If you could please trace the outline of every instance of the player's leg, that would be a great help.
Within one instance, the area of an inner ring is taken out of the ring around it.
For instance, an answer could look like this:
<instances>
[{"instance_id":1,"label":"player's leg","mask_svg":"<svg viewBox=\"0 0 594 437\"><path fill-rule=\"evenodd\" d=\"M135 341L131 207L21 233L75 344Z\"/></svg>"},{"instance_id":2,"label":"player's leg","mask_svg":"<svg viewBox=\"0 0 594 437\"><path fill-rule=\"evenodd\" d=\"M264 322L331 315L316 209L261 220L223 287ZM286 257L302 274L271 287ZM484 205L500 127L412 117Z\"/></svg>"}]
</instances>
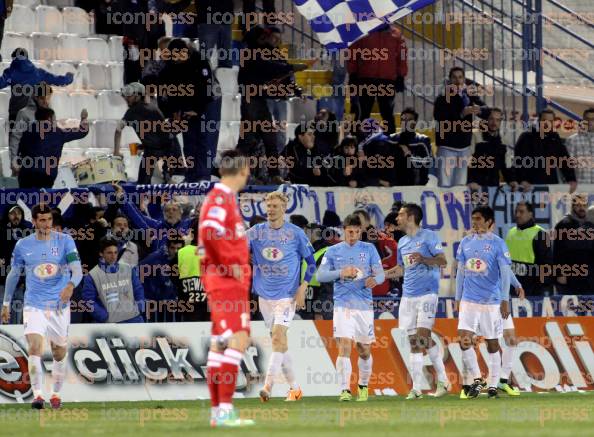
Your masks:
<instances>
[{"instance_id":1,"label":"player's leg","mask_svg":"<svg viewBox=\"0 0 594 437\"><path fill-rule=\"evenodd\" d=\"M462 301L460 305L458 329L458 335L460 339L460 346L462 350L462 357L464 369L464 373L468 374L473 381L471 385L467 387L463 387L466 396L473 399L479 395L483 383L476 353L474 347L473 338L478 329L478 325L480 313L479 305L464 301Z\"/></svg>"},{"instance_id":2,"label":"player's leg","mask_svg":"<svg viewBox=\"0 0 594 437\"><path fill-rule=\"evenodd\" d=\"M60 311L54 311L50 312L47 329L47 336L50 342L53 357L52 372L52 378L53 382L52 393L50 400L51 408L56 409L61 408L61 401L60 392L65 379L67 364L67 355L68 333L70 322L70 309L68 307Z\"/></svg>"},{"instance_id":3,"label":"player's leg","mask_svg":"<svg viewBox=\"0 0 594 437\"><path fill-rule=\"evenodd\" d=\"M497 397L497 387L499 380L499 376L501 369L501 357L499 353L499 349L500 347L498 337L493 339L486 339L487 348L488 352L488 365L489 369L488 386L488 390L489 398Z\"/></svg>"},{"instance_id":4,"label":"player's leg","mask_svg":"<svg viewBox=\"0 0 594 437\"><path fill-rule=\"evenodd\" d=\"M418 298L408 297L402 297L400 302L398 319L399 321L399 328L406 331L409 339L410 349L409 359L411 368L412 389L406 399L414 399L422 397L420 386L420 380L422 373L423 352L420 346L417 334L417 316L418 306L416 302Z\"/></svg>"},{"instance_id":5,"label":"player's leg","mask_svg":"<svg viewBox=\"0 0 594 437\"><path fill-rule=\"evenodd\" d=\"M359 356L358 361L359 376L358 381L358 397L356 401L363 402L368 400L368 388L369 382L372 372L373 362L373 358L371 354L371 344L375 342L374 323L374 315L372 310L353 310L352 319L355 325L355 337L357 351Z\"/></svg>"},{"instance_id":6,"label":"player's leg","mask_svg":"<svg viewBox=\"0 0 594 437\"><path fill-rule=\"evenodd\" d=\"M279 377L283 363L284 355L287 350L287 327L278 324L274 324L271 331L272 351L268 367L265 378L264 386L260 393L261 401L269 401L271 391L275 382L279 381Z\"/></svg>"},{"instance_id":7,"label":"player's leg","mask_svg":"<svg viewBox=\"0 0 594 437\"><path fill-rule=\"evenodd\" d=\"M448 392L449 384L443 360L443 353L439 346L432 339L431 334L435 321L435 316L437 311L438 299L438 295L434 293L422 296L417 316L417 334L419 338L420 344L425 352L426 350L436 374L437 378L436 390L432 395L438 397L445 396Z\"/></svg>"},{"instance_id":8,"label":"player's leg","mask_svg":"<svg viewBox=\"0 0 594 437\"><path fill-rule=\"evenodd\" d=\"M30 382L33 392L34 399L31 405L33 409L43 409L45 401L43 395L43 368L41 359L43 352L44 338L47 332L48 320L44 312L38 308L24 307L23 314L24 332L28 346L28 367Z\"/></svg>"},{"instance_id":9,"label":"player's leg","mask_svg":"<svg viewBox=\"0 0 594 437\"><path fill-rule=\"evenodd\" d=\"M337 378L340 384L341 393L338 401L348 401L352 400L352 396L350 388L350 383L352 371L351 357L352 345L355 332L353 318L350 309L342 307L334 307L333 314L333 325L334 337L337 343L338 353L336 364Z\"/></svg>"},{"instance_id":10,"label":"player's leg","mask_svg":"<svg viewBox=\"0 0 594 437\"><path fill-rule=\"evenodd\" d=\"M501 315L499 305L485 305L485 310L481 312L480 328L483 336L485 337L488 351L488 366L489 368L488 389L489 398L497 398L497 389L501 367L501 356L499 352L500 346L498 338L503 335L502 325L503 321Z\"/></svg>"},{"instance_id":11,"label":"player's leg","mask_svg":"<svg viewBox=\"0 0 594 437\"><path fill-rule=\"evenodd\" d=\"M518 396L520 393L518 389L512 386L510 378L511 371L515 355L517 343L515 332L511 315L508 319L504 320L503 343L501 343L502 355L502 363L498 386L499 390L504 391L509 395L514 396Z\"/></svg>"}]
</instances>

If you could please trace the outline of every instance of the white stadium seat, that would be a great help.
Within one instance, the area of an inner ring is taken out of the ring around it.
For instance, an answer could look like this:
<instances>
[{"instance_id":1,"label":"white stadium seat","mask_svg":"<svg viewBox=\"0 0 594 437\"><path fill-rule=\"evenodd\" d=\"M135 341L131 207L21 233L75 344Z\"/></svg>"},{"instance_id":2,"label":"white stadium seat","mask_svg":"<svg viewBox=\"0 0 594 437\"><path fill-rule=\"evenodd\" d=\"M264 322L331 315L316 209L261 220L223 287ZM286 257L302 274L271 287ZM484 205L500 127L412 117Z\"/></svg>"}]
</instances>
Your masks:
<instances>
[{"instance_id":1,"label":"white stadium seat","mask_svg":"<svg viewBox=\"0 0 594 437\"><path fill-rule=\"evenodd\" d=\"M36 32L31 34L34 50L32 56L34 59L51 61L56 59L59 55L58 48L58 41L56 36L48 33L42 33Z\"/></svg>"},{"instance_id":2,"label":"white stadium seat","mask_svg":"<svg viewBox=\"0 0 594 437\"><path fill-rule=\"evenodd\" d=\"M109 40L110 58L111 62L124 62L123 41L123 36L110 36Z\"/></svg>"},{"instance_id":3,"label":"white stadium seat","mask_svg":"<svg viewBox=\"0 0 594 437\"><path fill-rule=\"evenodd\" d=\"M232 94L234 95L238 93L238 80L237 82L238 74L238 69L234 68L220 68L216 70L216 77L220 85L223 94Z\"/></svg>"},{"instance_id":4,"label":"white stadium seat","mask_svg":"<svg viewBox=\"0 0 594 437\"><path fill-rule=\"evenodd\" d=\"M73 92L69 94L72 104L74 112L80 111L84 108L86 108L88 112L89 120L95 120L99 118L99 112L97 100L94 94L90 93L82 92Z\"/></svg>"},{"instance_id":5,"label":"white stadium seat","mask_svg":"<svg viewBox=\"0 0 594 437\"><path fill-rule=\"evenodd\" d=\"M114 119L118 120L122 119L123 115L127 111L128 107L124 99L118 91L102 91L97 95L100 117L103 119Z\"/></svg>"},{"instance_id":6,"label":"white stadium seat","mask_svg":"<svg viewBox=\"0 0 594 437\"><path fill-rule=\"evenodd\" d=\"M223 151L236 148L238 142L240 133L240 121L221 121L220 124L218 144L217 151Z\"/></svg>"},{"instance_id":7,"label":"white stadium seat","mask_svg":"<svg viewBox=\"0 0 594 437\"><path fill-rule=\"evenodd\" d=\"M62 33L58 35L59 48L58 52L59 56L57 59L71 61L88 61L88 47L86 38L76 35Z\"/></svg>"},{"instance_id":8,"label":"white stadium seat","mask_svg":"<svg viewBox=\"0 0 594 437\"><path fill-rule=\"evenodd\" d=\"M64 7L62 11L63 22L64 28L64 32L84 36L88 36L91 32L91 27L92 21L88 13L83 9L76 7Z\"/></svg>"},{"instance_id":9,"label":"white stadium seat","mask_svg":"<svg viewBox=\"0 0 594 437\"><path fill-rule=\"evenodd\" d=\"M28 36L16 33L10 32L5 32L3 37L2 44L0 51L2 58L6 60L10 60L12 52L17 48L21 47L26 49L31 57L33 52L33 46L32 39Z\"/></svg>"},{"instance_id":10,"label":"white stadium seat","mask_svg":"<svg viewBox=\"0 0 594 437\"><path fill-rule=\"evenodd\" d=\"M287 140L289 141L294 139L295 137L295 130L299 123L287 123L287 128L286 132Z\"/></svg>"},{"instance_id":11,"label":"white stadium seat","mask_svg":"<svg viewBox=\"0 0 594 437\"><path fill-rule=\"evenodd\" d=\"M10 165L9 152L7 148L3 148L5 149L0 149L0 160L2 175L4 177L11 177L12 173Z\"/></svg>"},{"instance_id":12,"label":"white stadium seat","mask_svg":"<svg viewBox=\"0 0 594 437\"><path fill-rule=\"evenodd\" d=\"M10 93L6 92L0 92L0 119L8 119L8 110L10 97Z\"/></svg>"},{"instance_id":13,"label":"white stadium seat","mask_svg":"<svg viewBox=\"0 0 594 437\"><path fill-rule=\"evenodd\" d=\"M57 120L62 120L74 118L79 118L80 113L75 115L71 100L68 93L63 91L58 91L57 88L54 88L54 92L52 96L50 106L54 110Z\"/></svg>"},{"instance_id":14,"label":"white stadium seat","mask_svg":"<svg viewBox=\"0 0 594 437\"><path fill-rule=\"evenodd\" d=\"M88 57L90 61L107 63L111 61L111 57L109 48L108 44L105 40L101 38L97 38L93 37L87 39L88 47Z\"/></svg>"},{"instance_id":15,"label":"white stadium seat","mask_svg":"<svg viewBox=\"0 0 594 437\"><path fill-rule=\"evenodd\" d=\"M47 4L58 8L69 7L75 6L75 0L45 0L45 4L46 2Z\"/></svg>"},{"instance_id":16,"label":"white stadium seat","mask_svg":"<svg viewBox=\"0 0 594 437\"><path fill-rule=\"evenodd\" d=\"M54 74L59 75L64 75L67 73L72 73L74 76L73 82L66 87L62 87L63 89L68 90L76 90L82 88L82 80L78 71L76 67L71 63L59 61L50 63L48 70Z\"/></svg>"},{"instance_id":17,"label":"white stadium seat","mask_svg":"<svg viewBox=\"0 0 594 437\"><path fill-rule=\"evenodd\" d=\"M87 90L100 90L111 89L111 80L108 69L106 64L84 62L79 65L78 70L81 76L83 88Z\"/></svg>"},{"instance_id":18,"label":"white stadium seat","mask_svg":"<svg viewBox=\"0 0 594 437\"><path fill-rule=\"evenodd\" d=\"M113 152L114 142L114 137L116 126L118 120L97 120L93 122L94 130L93 143L93 147L100 148L110 148Z\"/></svg>"},{"instance_id":19,"label":"white stadium seat","mask_svg":"<svg viewBox=\"0 0 594 437\"><path fill-rule=\"evenodd\" d=\"M312 99L307 99L305 100L297 97L289 99L288 103L287 114L287 123L300 123L304 121L308 121L313 120L316 114L316 101Z\"/></svg>"},{"instance_id":20,"label":"white stadium seat","mask_svg":"<svg viewBox=\"0 0 594 437\"><path fill-rule=\"evenodd\" d=\"M14 12L14 6L18 5L17 4L21 6L25 6L30 8L34 8L40 4L40 1L38 0L17 0L13 6L13 14Z\"/></svg>"},{"instance_id":21,"label":"white stadium seat","mask_svg":"<svg viewBox=\"0 0 594 437\"><path fill-rule=\"evenodd\" d=\"M241 119L240 109L241 103L241 95L222 95L221 112L221 121L240 121Z\"/></svg>"},{"instance_id":22,"label":"white stadium seat","mask_svg":"<svg viewBox=\"0 0 594 437\"><path fill-rule=\"evenodd\" d=\"M124 72L123 63L112 63L108 65L111 83L111 90L120 90L124 85Z\"/></svg>"},{"instance_id":23,"label":"white stadium seat","mask_svg":"<svg viewBox=\"0 0 594 437\"><path fill-rule=\"evenodd\" d=\"M52 6L40 5L35 8L36 31L41 32L56 34L62 33L64 30L62 14L57 8Z\"/></svg>"},{"instance_id":24,"label":"white stadium seat","mask_svg":"<svg viewBox=\"0 0 594 437\"><path fill-rule=\"evenodd\" d=\"M5 31L9 31L29 34L36 31L35 18L35 14L31 8L29 7L17 4L13 6L13 9L11 14L5 22Z\"/></svg>"},{"instance_id":25,"label":"white stadium seat","mask_svg":"<svg viewBox=\"0 0 594 437\"><path fill-rule=\"evenodd\" d=\"M8 136L7 125L8 119L0 119L0 148L4 148L8 147Z\"/></svg>"}]
</instances>

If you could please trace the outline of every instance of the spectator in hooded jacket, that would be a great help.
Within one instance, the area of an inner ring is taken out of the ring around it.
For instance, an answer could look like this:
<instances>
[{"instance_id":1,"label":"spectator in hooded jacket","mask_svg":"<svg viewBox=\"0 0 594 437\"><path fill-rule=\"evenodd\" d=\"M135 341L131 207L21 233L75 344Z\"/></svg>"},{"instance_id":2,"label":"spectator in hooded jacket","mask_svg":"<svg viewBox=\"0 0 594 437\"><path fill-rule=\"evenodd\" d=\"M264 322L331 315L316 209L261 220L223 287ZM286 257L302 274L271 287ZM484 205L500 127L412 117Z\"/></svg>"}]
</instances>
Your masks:
<instances>
[{"instance_id":1,"label":"spectator in hooded jacket","mask_svg":"<svg viewBox=\"0 0 594 437\"><path fill-rule=\"evenodd\" d=\"M394 117L394 100L396 93L404 91L404 80L408 72L406 43L401 33L395 26L386 25L381 28L370 33L357 41L349 47L350 56L347 66L350 84L359 87L358 97L357 120L363 120L369 118L375 100L377 100L382 118L386 124L388 134L395 133L396 127Z\"/></svg>"},{"instance_id":2,"label":"spectator in hooded jacket","mask_svg":"<svg viewBox=\"0 0 594 437\"><path fill-rule=\"evenodd\" d=\"M448 74L449 82L446 86L445 93L437 97L434 106L434 118L437 123L436 130L438 185L442 187L449 187L467 184L467 169L470 153L474 115L485 119L486 106L478 95L479 87L474 83L466 79L464 69L460 67L453 67Z\"/></svg>"},{"instance_id":3,"label":"spectator in hooded jacket","mask_svg":"<svg viewBox=\"0 0 594 437\"><path fill-rule=\"evenodd\" d=\"M166 245L156 250L141 261L139 265L140 279L143 284L147 308L147 322L175 322L176 308L175 308L178 296L177 284L179 273L177 262L177 253L184 245L183 239L179 238L171 238L167 240Z\"/></svg>"},{"instance_id":4,"label":"spectator in hooded jacket","mask_svg":"<svg viewBox=\"0 0 594 437\"><path fill-rule=\"evenodd\" d=\"M313 186L323 186L325 181L322 165L323 157L319 154L315 144L315 137L313 128L299 123L295 130L295 138L288 143L283 152L284 160L289 170L288 177L292 184L307 184Z\"/></svg>"},{"instance_id":5,"label":"spectator in hooded jacket","mask_svg":"<svg viewBox=\"0 0 594 437\"><path fill-rule=\"evenodd\" d=\"M498 108L490 109L486 120L483 124L482 130L474 135L479 138L475 145L474 151L471 162L468 169L468 177L467 182L470 189L474 190L478 190L482 187L498 187L500 184L501 174L506 183L508 183L514 192L517 187L517 181L516 181L513 168L509 167L506 162L507 145L503 143L500 131L501 124L503 117L503 111Z\"/></svg>"},{"instance_id":6,"label":"spectator in hooded jacket","mask_svg":"<svg viewBox=\"0 0 594 437\"><path fill-rule=\"evenodd\" d=\"M576 190L577 186L575 171L571 166L569 154L563 140L556 131L555 114L551 109L545 109L539 114L538 123L535 127L521 134L516 143L514 153L515 172L517 180L527 191L533 185L537 184L550 185L560 183L557 173L557 168L561 172L572 193Z\"/></svg>"},{"instance_id":7,"label":"spectator in hooded jacket","mask_svg":"<svg viewBox=\"0 0 594 437\"><path fill-rule=\"evenodd\" d=\"M19 148L20 168L18 179L20 188L52 188L58 173L58 167L62 152L65 143L85 137L88 133L88 114L86 109L82 109L80 126L76 129L66 130L57 126L54 111L49 108L39 107L35 114L36 121L30 125L30 129L23 135Z\"/></svg>"},{"instance_id":8,"label":"spectator in hooded jacket","mask_svg":"<svg viewBox=\"0 0 594 437\"><path fill-rule=\"evenodd\" d=\"M343 186L354 188L360 188L365 186L366 179L365 172L361 165L363 161L359 158L357 150L358 142L356 137L352 136L346 136L337 148L337 153L332 160L333 165L329 172L331 183L330 185Z\"/></svg>"}]
</instances>

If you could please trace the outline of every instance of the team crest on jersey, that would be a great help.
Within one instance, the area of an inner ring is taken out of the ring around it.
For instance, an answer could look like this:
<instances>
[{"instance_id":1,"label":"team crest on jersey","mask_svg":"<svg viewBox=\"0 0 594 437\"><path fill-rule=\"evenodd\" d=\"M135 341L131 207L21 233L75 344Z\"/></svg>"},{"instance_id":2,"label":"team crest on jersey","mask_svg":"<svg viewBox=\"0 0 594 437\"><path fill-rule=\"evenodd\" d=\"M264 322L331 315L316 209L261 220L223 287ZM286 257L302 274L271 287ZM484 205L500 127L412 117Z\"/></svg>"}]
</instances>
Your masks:
<instances>
[{"instance_id":1,"label":"team crest on jersey","mask_svg":"<svg viewBox=\"0 0 594 437\"><path fill-rule=\"evenodd\" d=\"M420 248L422 246L422 242L418 241L415 243L415 247L417 248Z\"/></svg>"},{"instance_id":2,"label":"team crest on jersey","mask_svg":"<svg viewBox=\"0 0 594 437\"><path fill-rule=\"evenodd\" d=\"M490 252L492 248L493 247L489 244L487 244L485 245L483 250L486 252Z\"/></svg>"},{"instance_id":3,"label":"team crest on jersey","mask_svg":"<svg viewBox=\"0 0 594 437\"><path fill-rule=\"evenodd\" d=\"M59 269L58 265L51 263L43 263L36 266L33 272L39 279L48 279L53 277L57 275Z\"/></svg>"},{"instance_id":4,"label":"team crest on jersey","mask_svg":"<svg viewBox=\"0 0 594 437\"><path fill-rule=\"evenodd\" d=\"M366 260L366 254L363 252L362 251L359 255L360 261L363 262Z\"/></svg>"},{"instance_id":5,"label":"team crest on jersey","mask_svg":"<svg viewBox=\"0 0 594 437\"><path fill-rule=\"evenodd\" d=\"M54 256L58 256L59 252L58 247L51 247L51 255Z\"/></svg>"},{"instance_id":6,"label":"team crest on jersey","mask_svg":"<svg viewBox=\"0 0 594 437\"><path fill-rule=\"evenodd\" d=\"M278 261L282 260L284 256L283 252L279 249L275 247L267 247L262 250L262 255L266 260L271 261Z\"/></svg>"},{"instance_id":7,"label":"team crest on jersey","mask_svg":"<svg viewBox=\"0 0 594 437\"><path fill-rule=\"evenodd\" d=\"M471 258L466 261L466 269L473 272L477 273L481 273L486 271L487 267L487 263L483 260L479 258Z\"/></svg>"}]
</instances>

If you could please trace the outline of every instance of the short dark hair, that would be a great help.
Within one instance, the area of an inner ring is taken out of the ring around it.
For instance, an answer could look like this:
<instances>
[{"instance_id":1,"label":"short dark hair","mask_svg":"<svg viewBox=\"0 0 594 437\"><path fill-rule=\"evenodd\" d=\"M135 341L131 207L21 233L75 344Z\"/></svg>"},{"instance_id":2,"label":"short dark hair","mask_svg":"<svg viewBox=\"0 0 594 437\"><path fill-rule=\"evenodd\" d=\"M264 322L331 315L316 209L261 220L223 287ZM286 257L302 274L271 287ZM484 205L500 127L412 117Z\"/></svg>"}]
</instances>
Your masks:
<instances>
[{"instance_id":1,"label":"short dark hair","mask_svg":"<svg viewBox=\"0 0 594 437\"><path fill-rule=\"evenodd\" d=\"M387 214L384 219L384 224L389 224L398 225L397 220L397 213L395 212L391 212Z\"/></svg>"},{"instance_id":2,"label":"short dark hair","mask_svg":"<svg viewBox=\"0 0 594 437\"><path fill-rule=\"evenodd\" d=\"M11 55L12 60L13 59L18 58L21 60L29 59L28 58L28 51L24 48L20 47L15 49L14 49Z\"/></svg>"},{"instance_id":3,"label":"short dark hair","mask_svg":"<svg viewBox=\"0 0 594 437\"><path fill-rule=\"evenodd\" d=\"M119 213L112 218L111 223L112 227L115 222L115 220L121 218L125 219L128 223L129 224L130 224L130 220L129 219L126 215Z\"/></svg>"},{"instance_id":4,"label":"short dark hair","mask_svg":"<svg viewBox=\"0 0 594 437\"><path fill-rule=\"evenodd\" d=\"M414 108L410 107L405 107L401 112L401 114L411 114L416 122L419 118L419 115L417 111Z\"/></svg>"},{"instance_id":5,"label":"short dark hair","mask_svg":"<svg viewBox=\"0 0 594 437\"><path fill-rule=\"evenodd\" d=\"M414 216L414 221L418 226L421 222L423 218L423 212L422 208L418 205L414 203L404 203L401 208L402 208L406 209L408 214Z\"/></svg>"},{"instance_id":6,"label":"short dark hair","mask_svg":"<svg viewBox=\"0 0 594 437\"><path fill-rule=\"evenodd\" d=\"M38 121L47 121L52 119L55 115L54 109L42 107L38 107L36 111L35 112L35 119Z\"/></svg>"},{"instance_id":7,"label":"short dark hair","mask_svg":"<svg viewBox=\"0 0 594 437\"><path fill-rule=\"evenodd\" d=\"M365 219L366 221L370 221L371 219L369 214L366 210L362 209L358 209L353 212L354 215L362 215Z\"/></svg>"},{"instance_id":8,"label":"short dark hair","mask_svg":"<svg viewBox=\"0 0 594 437\"><path fill-rule=\"evenodd\" d=\"M242 169L249 166L248 158L237 150L226 150L221 156L219 164L219 172L221 176L232 176L237 175L240 171Z\"/></svg>"},{"instance_id":9,"label":"short dark hair","mask_svg":"<svg viewBox=\"0 0 594 437\"><path fill-rule=\"evenodd\" d=\"M54 227L59 226L59 227L63 227L63 219L62 214L61 214L59 209L55 208L57 209L52 209L51 214L52 212L52 224Z\"/></svg>"},{"instance_id":10,"label":"short dark hair","mask_svg":"<svg viewBox=\"0 0 594 437\"><path fill-rule=\"evenodd\" d=\"M344 221L344 225L343 225L345 228L349 226L362 226L361 220L360 220L359 216L355 213L354 213L347 216Z\"/></svg>"},{"instance_id":11,"label":"short dark hair","mask_svg":"<svg viewBox=\"0 0 594 437\"><path fill-rule=\"evenodd\" d=\"M524 205L526 208L530 213L534 214L534 207L533 203L526 200L521 200L516 206L516 208L521 205Z\"/></svg>"},{"instance_id":12,"label":"short dark hair","mask_svg":"<svg viewBox=\"0 0 594 437\"><path fill-rule=\"evenodd\" d=\"M472 210L472 214L470 215L473 215L477 213L481 215L484 219L486 221L490 220L494 223L494 210L490 207L486 205L479 205Z\"/></svg>"},{"instance_id":13,"label":"short dark hair","mask_svg":"<svg viewBox=\"0 0 594 437\"><path fill-rule=\"evenodd\" d=\"M303 229L307 226L309 222L307 218L305 216L298 214L294 214L289 217L290 224L291 223Z\"/></svg>"},{"instance_id":14,"label":"short dark hair","mask_svg":"<svg viewBox=\"0 0 594 437\"><path fill-rule=\"evenodd\" d=\"M176 235L167 239L166 243L167 247L168 247L174 244L181 244L183 247L185 244L185 242L181 235Z\"/></svg>"},{"instance_id":15,"label":"short dark hair","mask_svg":"<svg viewBox=\"0 0 594 437\"><path fill-rule=\"evenodd\" d=\"M583 118L585 119L588 113L589 114L594 114L594 107L588 107L590 108L586 108L583 113Z\"/></svg>"},{"instance_id":16,"label":"short dark hair","mask_svg":"<svg viewBox=\"0 0 594 437\"><path fill-rule=\"evenodd\" d=\"M42 203L41 203L39 204L34 205L31 211L32 217L33 219L37 219L38 214L52 214L52 210L49 205Z\"/></svg>"},{"instance_id":17,"label":"short dark hair","mask_svg":"<svg viewBox=\"0 0 594 437\"><path fill-rule=\"evenodd\" d=\"M100 253L104 252L106 248L113 246L118 247L118 241L114 238L108 236L102 237L99 242L99 251Z\"/></svg>"},{"instance_id":18,"label":"short dark hair","mask_svg":"<svg viewBox=\"0 0 594 437\"><path fill-rule=\"evenodd\" d=\"M351 135L348 135L343 138L339 146L342 150L345 147L350 146L354 146L356 149L358 142L357 138Z\"/></svg>"},{"instance_id":19,"label":"short dark hair","mask_svg":"<svg viewBox=\"0 0 594 437\"><path fill-rule=\"evenodd\" d=\"M553 115L554 118L556 116L555 112L551 109L549 108L545 108L539 113L538 118L540 120L541 120L544 114L548 114Z\"/></svg>"},{"instance_id":20,"label":"short dark hair","mask_svg":"<svg viewBox=\"0 0 594 437\"><path fill-rule=\"evenodd\" d=\"M302 123L298 123L294 130L295 138L297 138L301 135L302 135L308 131L313 131L315 130L312 122L300 122Z\"/></svg>"},{"instance_id":21,"label":"short dark hair","mask_svg":"<svg viewBox=\"0 0 594 437\"><path fill-rule=\"evenodd\" d=\"M489 108L487 113L487 117L491 115L492 113L497 112L503 115L504 113L502 109L498 107L492 107L490 108Z\"/></svg>"},{"instance_id":22,"label":"short dark hair","mask_svg":"<svg viewBox=\"0 0 594 437\"><path fill-rule=\"evenodd\" d=\"M459 66L453 66L449 71L448 78L452 79L451 78L454 72L459 71L461 71L465 76L465 71L463 67Z\"/></svg>"}]
</instances>

